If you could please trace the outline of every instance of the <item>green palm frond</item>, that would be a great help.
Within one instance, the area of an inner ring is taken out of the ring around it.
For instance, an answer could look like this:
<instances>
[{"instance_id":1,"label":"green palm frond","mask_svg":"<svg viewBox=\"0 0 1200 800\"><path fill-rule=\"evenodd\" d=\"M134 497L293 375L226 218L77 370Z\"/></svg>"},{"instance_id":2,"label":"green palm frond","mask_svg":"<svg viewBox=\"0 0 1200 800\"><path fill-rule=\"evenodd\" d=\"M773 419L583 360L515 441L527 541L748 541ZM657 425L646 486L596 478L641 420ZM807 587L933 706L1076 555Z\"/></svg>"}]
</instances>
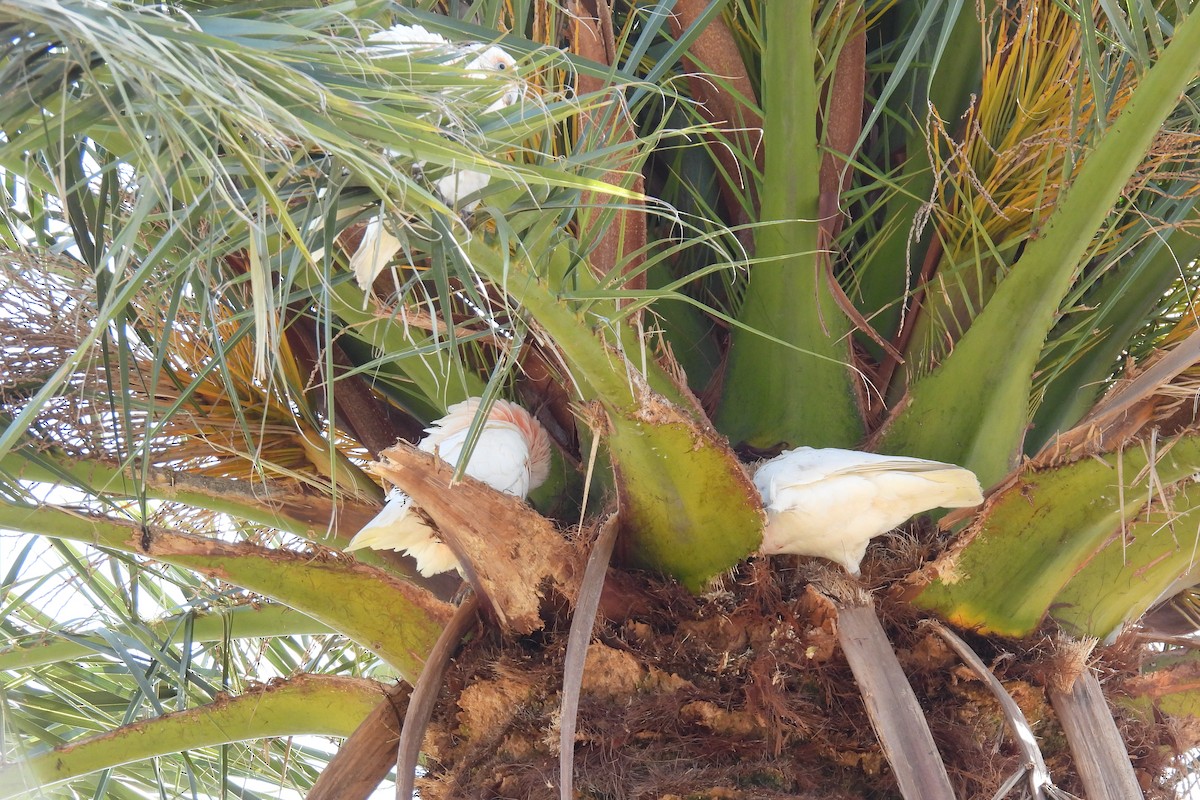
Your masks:
<instances>
[{"instance_id":1,"label":"green palm frond","mask_svg":"<svg viewBox=\"0 0 1200 800\"><path fill-rule=\"evenodd\" d=\"M192 571L140 562L127 556L50 540L19 542L8 536L2 543L7 552L21 553L11 564L12 572L31 576L6 583L0 623L7 645L0 653L0 663L18 659L26 665L3 688L6 727L17 750L5 753L7 758L32 755L23 742L64 743L174 711L212 702L225 692L239 693L258 683L301 672L356 675L369 663L338 637L305 635L309 623L277 616L263 628L255 628L253 598L234 588L199 579ZM261 748L240 745L189 751L185 762L138 762L89 778L82 787L110 781L113 793L158 782L185 790L219 794L222 781L252 779L282 786L305 786L313 780L313 759L328 756L278 739ZM246 639L246 633L283 632L292 627L292 638ZM56 589L57 574L73 574L77 583ZM70 652L43 652L64 645ZM173 615L152 626L150 622L165 614Z\"/></svg>"}]
</instances>

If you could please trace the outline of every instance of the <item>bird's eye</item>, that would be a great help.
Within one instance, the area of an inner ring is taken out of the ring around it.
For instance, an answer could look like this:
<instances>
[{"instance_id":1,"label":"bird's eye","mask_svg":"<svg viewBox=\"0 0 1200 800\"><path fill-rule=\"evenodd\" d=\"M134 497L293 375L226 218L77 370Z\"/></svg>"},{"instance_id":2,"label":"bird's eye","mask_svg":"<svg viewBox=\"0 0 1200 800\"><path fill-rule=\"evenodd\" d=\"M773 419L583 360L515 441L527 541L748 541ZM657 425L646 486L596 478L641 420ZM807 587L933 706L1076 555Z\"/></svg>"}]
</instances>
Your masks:
<instances>
[{"instance_id":1,"label":"bird's eye","mask_svg":"<svg viewBox=\"0 0 1200 800\"><path fill-rule=\"evenodd\" d=\"M496 69L502 71L506 71L508 68L508 64L504 62L498 62L496 65Z\"/></svg>"}]
</instances>

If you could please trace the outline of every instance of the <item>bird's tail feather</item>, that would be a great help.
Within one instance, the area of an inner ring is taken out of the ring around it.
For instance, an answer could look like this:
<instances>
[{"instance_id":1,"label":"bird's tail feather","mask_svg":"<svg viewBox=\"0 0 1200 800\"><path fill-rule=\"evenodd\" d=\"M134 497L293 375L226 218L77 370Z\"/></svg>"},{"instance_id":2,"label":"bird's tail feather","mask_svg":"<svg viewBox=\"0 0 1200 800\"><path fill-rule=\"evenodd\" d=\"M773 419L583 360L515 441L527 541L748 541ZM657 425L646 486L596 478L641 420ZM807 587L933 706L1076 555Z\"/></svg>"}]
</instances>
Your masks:
<instances>
[{"instance_id":1,"label":"bird's tail feather","mask_svg":"<svg viewBox=\"0 0 1200 800\"><path fill-rule=\"evenodd\" d=\"M416 562L418 572L425 577L431 577L437 574L457 570L461 573L460 565L452 550L439 540L432 538L427 538L420 543L405 550Z\"/></svg>"},{"instance_id":2,"label":"bird's tail feather","mask_svg":"<svg viewBox=\"0 0 1200 800\"><path fill-rule=\"evenodd\" d=\"M952 508L976 506L983 502L983 495L977 478L971 471L955 467L936 471L922 472L922 478L938 485L942 492L938 499L938 506L946 508Z\"/></svg>"},{"instance_id":3,"label":"bird's tail feather","mask_svg":"<svg viewBox=\"0 0 1200 800\"><path fill-rule=\"evenodd\" d=\"M424 542L435 538L436 534L420 515L413 512L411 499L405 495L396 495L388 502L383 510L357 533L347 546L346 550L354 550L368 547L375 549L400 551L420 546Z\"/></svg>"}]
</instances>

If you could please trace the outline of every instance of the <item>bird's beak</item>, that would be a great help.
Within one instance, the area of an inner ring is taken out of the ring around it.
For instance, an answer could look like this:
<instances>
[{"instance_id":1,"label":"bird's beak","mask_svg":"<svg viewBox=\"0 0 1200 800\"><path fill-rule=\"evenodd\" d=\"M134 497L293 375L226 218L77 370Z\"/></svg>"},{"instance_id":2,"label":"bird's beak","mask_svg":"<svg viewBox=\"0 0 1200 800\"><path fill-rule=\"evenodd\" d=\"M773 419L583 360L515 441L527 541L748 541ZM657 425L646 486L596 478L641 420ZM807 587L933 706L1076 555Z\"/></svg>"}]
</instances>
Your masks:
<instances>
[{"instance_id":1,"label":"bird's beak","mask_svg":"<svg viewBox=\"0 0 1200 800\"><path fill-rule=\"evenodd\" d=\"M524 96L524 88L523 84L514 84L504 90L503 94L485 109L485 113L500 110L515 104Z\"/></svg>"}]
</instances>

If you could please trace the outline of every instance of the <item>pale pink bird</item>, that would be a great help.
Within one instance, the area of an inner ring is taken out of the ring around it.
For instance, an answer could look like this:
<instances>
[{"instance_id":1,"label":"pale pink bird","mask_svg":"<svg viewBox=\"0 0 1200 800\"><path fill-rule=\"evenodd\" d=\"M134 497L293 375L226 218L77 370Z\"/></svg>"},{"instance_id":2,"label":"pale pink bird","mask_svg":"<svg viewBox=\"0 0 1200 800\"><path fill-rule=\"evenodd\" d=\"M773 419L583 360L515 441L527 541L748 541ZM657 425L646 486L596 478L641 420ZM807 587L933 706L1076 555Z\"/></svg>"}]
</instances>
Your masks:
<instances>
[{"instance_id":1,"label":"pale pink bird","mask_svg":"<svg viewBox=\"0 0 1200 800\"><path fill-rule=\"evenodd\" d=\"M492 406L463 472L498 491L523 499L548 478L550 463L550 441L545 429L521 405L498 399ZM427 577L459 568L459 564L450 548L443 543L437 533L414 508L411 499L398 489L393 489L383 510L356 534L347 546L347 550L365 548L404 551L416 560L418 572ZM446 415L432 424L417 447L422 451L434 454L451 465L457 465L463 451L471 425L479 409L481 399L476 397L451 406Z\"/></svg>"},{"instance_id":2,"label":"pale pink bird","mask_svg":"<svg viewBox=\"0 0 1200 800\"><path fill-rule=\"evenodd\" d=\"M984 501L979 483L972 471L950 464L922 459L837 449L801 447L784 453L761 464L753 475L768 517L760 551L765 554L792 554L822 557L843 565L849 573L856 575L870 539L895 528L916 514L940 507L950 508L976 506Z\"/></svg>"}]
</instances>

